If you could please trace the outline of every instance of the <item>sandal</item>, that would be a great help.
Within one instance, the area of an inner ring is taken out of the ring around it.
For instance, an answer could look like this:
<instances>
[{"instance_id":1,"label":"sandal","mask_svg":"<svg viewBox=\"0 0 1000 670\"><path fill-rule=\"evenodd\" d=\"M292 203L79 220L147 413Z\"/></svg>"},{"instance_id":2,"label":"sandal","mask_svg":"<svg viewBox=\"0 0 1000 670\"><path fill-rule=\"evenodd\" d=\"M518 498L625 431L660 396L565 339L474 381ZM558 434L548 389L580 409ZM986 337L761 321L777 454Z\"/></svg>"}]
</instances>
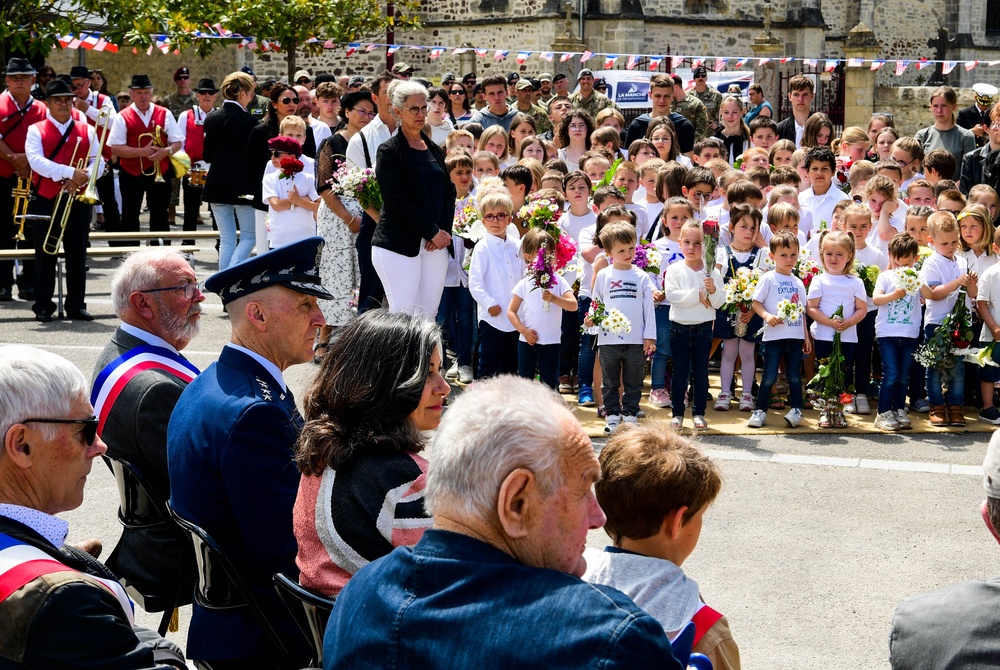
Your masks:
<instances>
[{"instance_id":1,"label":"sandal","mask_svg":"<svg viewBox=\"0 0 1000 670\"><path fill-rule=\"evenodd\" d=\"M848 428L848 423L845 416L843 412L835 411L832 418L833 427L839 429Z\"/></svg>"},{"instance_id":2,"label":"sandal","mask_svg":"<svg viewBox=\"0 0 1000 670\"><path fill-rule=\"evenodd\" d=\"M819 417L818 424L819 428L831 428L832 426L830 418L830 414L827 410L822 410Z\"/></svg>"},{"instance_id":3,"label":"sandal","mask_svg":"<svg viewBox=\"0 0 1000 670\"><path fill-rule=\"evenodd\" d=\"M773 395L769 403L769 409L783 409L787 406L781 395Z\"/></svg>"}]
</instances>

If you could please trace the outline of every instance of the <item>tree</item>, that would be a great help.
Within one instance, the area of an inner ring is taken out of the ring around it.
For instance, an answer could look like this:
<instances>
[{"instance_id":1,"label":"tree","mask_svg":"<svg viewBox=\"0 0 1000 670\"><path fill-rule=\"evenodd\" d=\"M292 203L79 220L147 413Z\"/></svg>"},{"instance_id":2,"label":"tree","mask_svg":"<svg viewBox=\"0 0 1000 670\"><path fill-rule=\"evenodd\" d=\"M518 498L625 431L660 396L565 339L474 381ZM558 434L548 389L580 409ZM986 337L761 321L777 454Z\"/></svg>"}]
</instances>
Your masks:
<instances>
[{"instance_id":1,"label":"tree","mask_svg":"<svg viewBox=\"0 0 1000 670\"><path fill-rule=\"evenodd\" d=\"M58 0L3 0L0 4L0 42L6 50L8 55L16 54L31 57L47 57L52 49L59 46L57 37L71 33L79 34L83 27L83 21L79 9L75 4Z\"/></svg>"}]
</instances>

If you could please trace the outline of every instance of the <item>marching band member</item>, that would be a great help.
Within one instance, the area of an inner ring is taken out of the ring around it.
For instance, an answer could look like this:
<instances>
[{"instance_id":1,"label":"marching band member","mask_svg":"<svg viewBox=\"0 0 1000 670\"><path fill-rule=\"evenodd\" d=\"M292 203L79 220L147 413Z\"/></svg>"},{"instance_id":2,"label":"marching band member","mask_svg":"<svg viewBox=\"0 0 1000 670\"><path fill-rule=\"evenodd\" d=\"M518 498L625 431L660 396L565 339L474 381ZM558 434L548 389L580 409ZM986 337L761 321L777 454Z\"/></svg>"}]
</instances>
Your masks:
<instances>
[{"instance_id":1,"label":"marching band member","mask_svg":"<svg viewBox=\"0 0 1000 670\"><path fill-rule=\"evenodd\" d=\"M46 105L32 97L30 92L35 80L35 70L26 59L12 58L7 65L5 76L7 90L0 95L0 248L7 249L17 248L18 244L14 237L17 230L13 223L13 203L12 190L16 187L19 177L29 179L30 167L23 149L28 127L46 118ZM14 261L0 261L0 302L12 301L12 287L14 280ZM28 261L23 267L23 274L18 278L19 298L26 300L34 300L34 268ZM30 241L19 243L24 247L28 247Z\"/></svg>"},{"instance_id":2,"label":"marching band member","mask_svg":"<svg viewBox=\"0 0 1000 670\"><path fill-rule=\"evenodd\" d=\"M183 150L189 155L193 170L183 178L184 204L184 212L183 231L196 231L199 220L199 213L203 196L204 178L210 166L204 161L205 118L213 110L218 92L212 79L200 79L196 92L198 104L194 108L181 112L177 124L182 137ZM198 183L192 183L193 177Z\"/></svg>"},{"instance_id":3,"label":"marching band member","mask_svg":"<svg viewBox=\"0 0 1000 670\"><path fill-rule=\"evenodd\" d=\"M49 82L45 89L47 117L28 128L25 144L27 158L35 176L36 196L29 208L31 213L50 217L54 222L51 227L40 221L33 226L35 254L35 301L33 308L37 322L50 322L56 306L52 299L54 291L57 256L47 253L42 249L56 244L54 240L46 241L50 234L54 239L61 234L65 252L66 312L70 319L89 321L94 318L86 309L85 297L86 279L86 251L91 213L91 206L78 201L72 196L85 190L92 170L101 170L103 163L97 153L99 145L94 128L84 121L73 119L74 92L65 80L57 78ZM66 209L70 207L64 231L59 224ZM67 194L57 208L57 199L64 190ZM82 161L83 169L74 167Z\"/></svg>"},{"instance_id":4,"label":"marching band member","mask_svg":"<svg viewBox=\"0 0 1000 670\"><path fill-rule=\"evenodd\" d=\"M109 130L117 114L112 97L92 90L91 71L86 66L73 66L70 71L73 90L76 96L75 109L85 115L87 122L98 132L98 141ZM110 167L111 151L107 144L102 153L102 158L109 163L109 168L98 180L96 185L102 204L97 217L103 215L105 231L114 232L120 231L120 215L115 193L114 174ZM98 129L98 120L103 110L107 117L100 120L101 127Z\"/></svg>"},{"instance_id":5,"label":"marching band member","mask_svg":"<svg viewBox=\"0 0 1000 670\"><path fill-rule=\"evenodd\" d=\"M151 103L153 87L147 74L133 75L130 88L133 103L120 112L114 122L108 142L114 155L120 158L120 173L119 177L122 200L121 231L126 232L139 232L139 217L144 195L149 210L150 232L165 232L169 230L167 213L171 192L172 171L169 157L180 149L183 137L169 109Z\"/></svg>"}]
</instances>

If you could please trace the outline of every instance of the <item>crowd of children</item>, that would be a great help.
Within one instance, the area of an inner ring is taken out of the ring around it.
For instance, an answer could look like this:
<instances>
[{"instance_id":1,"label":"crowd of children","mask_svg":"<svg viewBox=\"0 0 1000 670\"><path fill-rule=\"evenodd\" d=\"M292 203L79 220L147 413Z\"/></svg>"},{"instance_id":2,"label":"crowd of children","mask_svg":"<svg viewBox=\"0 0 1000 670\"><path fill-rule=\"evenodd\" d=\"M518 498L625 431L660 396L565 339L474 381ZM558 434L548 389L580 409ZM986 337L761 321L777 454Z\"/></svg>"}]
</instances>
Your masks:
<instances>
[{"instance_id":1,"label":"crowd of children","mask_svg":"<svg viewBox=\"0 0 1000 670\"><path fill-rule=\"evenodd\" d=\"M980 420L1000 425L1000 413L993 398L1000 370L986 363L968 368L959 357L949 365L926 365L938 327L954 315L956 300L967 301L972 348L984 348L1000 335L1000 271L991 271L999 251L994 237L998 195L982 184L963 195L948 178L954 171L946 156L926 154L912 138L886 134L885 119L873 119L873 129L850 128L828 141L829 130L823 122L814 127L816 147L801 149L779 137L774 121L758 117L747 127L723 102L719 137L699 140L687 161L679 161L670 125L652 123L647 138L624 148L580 109L568 114L568 150L554 151L552 143L529 134L513 147L501 129L481 134L476 145L469 129L454 131L447 137L448 167L459 194L456 210L473 210L482 227L479 235L456 235L453 267L440 316L456 358L449 376L470 379L474 331L478 330L478 378L506 372L535 377L564 393L576 393L581 407L597 406L609 434L643 416L639 401L648 371L651 407L672 409L672 426L681 428L688 407L695 430L707 428L706 409L748 411L748 427L764 427L769 410L781 408L785 424L796 427L808 407L818 408L820 428L846 427L848 414L873 415L876 428L889 431L910 428L909 412L927 412L932 426L963 426L965 404L978 405ZM575 252L571 261L539 274L566 236ZM810 379L832 366L844 385L835 394ZM525 214L540 197L553 204L553 215L540 224ZM708 389L711 360L718 360L719 387ZM475 324L469 316L469 303L477 305Z\"/></svg>"}]
</instances>

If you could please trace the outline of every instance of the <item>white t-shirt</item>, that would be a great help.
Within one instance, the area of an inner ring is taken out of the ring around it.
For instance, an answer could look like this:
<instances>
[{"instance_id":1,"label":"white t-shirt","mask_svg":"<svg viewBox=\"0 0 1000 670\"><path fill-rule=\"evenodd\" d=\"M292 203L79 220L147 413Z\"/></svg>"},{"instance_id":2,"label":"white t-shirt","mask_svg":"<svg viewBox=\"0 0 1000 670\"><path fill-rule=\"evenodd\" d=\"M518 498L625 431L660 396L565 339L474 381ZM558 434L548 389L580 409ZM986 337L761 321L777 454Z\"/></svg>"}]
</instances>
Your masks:
<instances>
[{"instance_id":1,"label":"white t-shirt","mask_svg":"<svg viewBox=\"0 0 1000 670\"><path fill-rule=\"evenodd\" d=\"M268 240L271 249L288 245L316 235L316 224L314 212L303 207L295 206L285 211L277 211L268 206ZM264 177L262 183L262 198L265 203L273 196L286 200L293 184L301 196L313 201L319 200L319 196L315 189L313 175L301 172L288 179L280 179L281 173L276 171Z\"/></svg>"},{"instance_id":2,"label":"white t-shirt","mask_svg":"<svg viewBox=\"0 0 1000 670\"><path fill-rule=\"evenodd\" d=\"M644 202L635 203L645 208L647 223L647 230L645 235L645 239L650 240L654 234L654 230L653 226L659 223L657 219L664 207L664 203L660 202Z\"/></svg>"},{"instance_id":3,"label":"white t-shirt","mask_svg":"<svg viewBox=\"0 0 1000 670\"><path fill-rule=\"evenodd\" d=\"M822 221L826 221L829 228L832 223L832 213L835 206L841 200L849 199L848 195L832 184L824 195L816 195L811 187L799 196L800 208L809 211L811 215L811 219L815 233Z\"/></svg>"},{"instance_id":4,"label":"white t-shirt","mask_svg":"<svg viewBox=\"0 0 1000 670\"><path fill-rule=\"evenodd\" d=\"M966 266L969 271L973 272L982 277L986 270L998 262L998 255L991 253L990 254L982 253L977 256L973 250L961 250L956 252L956 255L961 255L966 261Z\"/></svg>"},{"instance_id":5,"label":"white t-shirt","mask_svg":"<svg viewBox=\"0 0 1000 670\"><path fill-rule=\"evenodd\" d=\"M989 311L996 322L1000 324L1000 264L989 267L979 278L978 285L977 301L988 303ZM994 340L992 333L984 325L980 338L980 342L990 342Z\"/></svg>"},{"instance_id":6,"label":"white t-shirt","mask_svg":"<svg viewBox=\"0 0 1000 670\"><path fill-rule=\"evenodd\" d=\"M580 284L579 296L587 297L591 297L591 288L594 276L592 263L586 261L582 256L584 249L593 245L596 228L596 224L587 226L581 230L578 240L578 247L581 254L580 259L580 263L582 266L582 273Z\"/></svg>"},{"instance_id":7,"label":"white t-shirt","mask_svg":"<svg viewBox=\"0 0 1000 670\"><path fill-rule=\"evenodd\" d=\"M478 319L503 332L515 332L507 316L507 308L509 304L511 291L523 275L525 266L518 250L519 241L488 234L479 241L472 256L469 272L469 289L478 307ZM490 316L489 309L495 305L501 308L497 316Z\"/></svg>"},{"instance_id":8,"label":"white t-shirt","mask_svg":"<svg viewBox=\"0 0 1000 670\"><path fill-rule=\"evenodd\" d=\"M932 288L946 284L956 279L966 271L965 259L956 253L952 259L947 258L936 251L923 262L920 275L922 283ZM924 325L938 325L954 306L960 289L956 289L943 300L925 300L926 307Z\"/></svg>"},{"instance_id":9,"label":"white t-shirt","mask_svg":"<svg viewBox=\"0 0 1000 670\"><path fill-rule=\"evenodd\" d=\"M616 308L631 322L631 331L622 336L607 333L601 328L598 338L598 345L642 344L644 339L656 340L656 327L652 295L653 285L648 274L633 266L626 270L616 270L612 265L599 271L594 285L593 298L602 302L607 310Z\"/></svg>"},{"instance_id":10,"label":"white t-shirt","mask_svg":"<svg viewBox=\"0 0 1000 670\"><path fill-rule=\"evenodd\" d=\"M855 260L863 265L875 265L880 271L884 271L888 266L888 256L877 248L871 246L867 246L863 249L857 249L855 253ZM876 308L871 297L867 298L867 312L875 312Z\"/></svg>"},{"instance_id":11,"label":"white t-shirt","mask_svg":"<svg viewBox=\"0 0 1000 670\"><path fill-rule=\"evenodd\" d=\"M588 213L582 216L577 216L568 211L564 212L560 218L558 224L560 228L571 235L575 242L579 245L581 232L588 226L596 226L597 216L592 210L588 209Z\"/></svg>"},{"instance_id":12,"label":"white t-shirt","mask_svg":"<svg viewBox=\"0 0 1000 670\"><path fill-rule=\"evenodd\" d=\"M315 166L315 160L303 154L297 157L298 160L303 163L303 170L301 174L307 174L314 182ZM279 172L280 168L274 166L272 162L268 161L265 166L264 176L274 173Z\"/></svg>"},{"instance_id":13,"label":"white t-shirt","mask_svg":"<svg viewBox=\"0 0 1000 670\"><path fill-rule=\"evenodd\" d=\"M625 205L626 210L633 212L636 218L636 229L639 238L649 240L649 220L647 216L645 208L638 204L630 203Z\"/></svg>"},{"instance_id":14,"label":"white t-shirt","mask_svg":"<svg viewBox=\"0 0 1000 670\"><path fill-rule=\"evenodd\" d=\"M764 274L758 284L753 299L763 304L765 311L776 315L778 303L782 300L789 300L800 303L804 310L806 303L806 290L801 280L793 275L783 275L773 270ZM806 317L804 311L798 323L794 324L784 321L776 326L768 326L763 332L763 341L770 341L790 339L804 340L804 325Z\"/></svg>"},{"instance_id":15,"label":"white t-shirt","mask_svg":"<svg viewBox=\"0 0 1000 670\"><path fill-rule=\"evenodd\" d=\"M656 239L653 243L656 248L660 250L662 258L661 270L656 282L658 291L663 289L663 278L669 266L677 262L683 261L683 256L678 242L665 237L661 237ZM669 301L665 299L657 305L670 305Z\"/></svg>"},{"instance_id":16,"label":"white t-shirt","mask_svg":"<svg viewBox=\"0 0 1000 670\"><path fill-rule=\"evenodd\" d=\"M921 308L919 295L909 295L878 307L876 318L876 337L891 337L918 338L921 326ZM884 294L893 293L896 289L896 270L889 270L881 273L876 281L875 290Z\"/></svg>"},{"instance_id":17,"label":"white t-shirt","mask_svg":"<svg viewBox=\"0 0 1000 670\"><path fill-rule=\"evenodd\" d=\"M529 329L534 330L538 336L537 344L542 345L559 344L561 339L561 323L564 309L552 303L546 303L542 298L543 291L537 288L532 277L526 276L519 281L512 291L512 295L518 296L522 301L518 311L518 315L523 324ZM562 277L556 274L556 286L549 290L554 294L560 297L572 289ZM525 335L519 334L519 341L527 342ZM547 304L549 309L545 310Z\"/></svg>"},{"instance_id":18,"label":"white t-shirt","mask_svg":"<svg viewBox=\"0 0 1000 670\"><path fill-rule=\"evenodd\" d=\"M858 277L847 275L832 275L823 273L816 276L812 281L808 291L808 300L820 298L819 310L828 317L834 313L839 305L843 305L843 319L848 320L856 310L856 298L863 300L867 299L863 283ZM835 332L833 328L814 321L811 326L811 332L815 340L832 341ZM857 329L855 325L841 332L842 343L857 343Z\"/></svg>"}]
</instances>

